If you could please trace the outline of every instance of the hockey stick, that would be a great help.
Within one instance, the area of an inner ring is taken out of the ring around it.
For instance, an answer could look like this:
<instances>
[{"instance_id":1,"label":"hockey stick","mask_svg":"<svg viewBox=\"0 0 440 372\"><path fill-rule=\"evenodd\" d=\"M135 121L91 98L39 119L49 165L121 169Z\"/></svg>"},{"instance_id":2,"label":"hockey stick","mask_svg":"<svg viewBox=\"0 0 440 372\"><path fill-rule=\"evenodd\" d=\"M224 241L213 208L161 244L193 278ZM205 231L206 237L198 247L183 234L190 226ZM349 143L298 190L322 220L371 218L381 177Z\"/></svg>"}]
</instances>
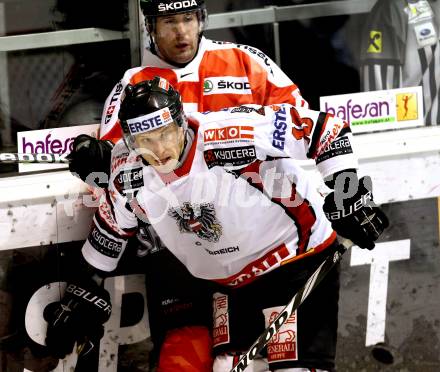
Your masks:
<instances>
[{"instance_id":1,"label":"hockey stick","mask_svg":"<svg viewBox=\"0 0 440 372\"><path fill-rule=\"evenodd\" d=\"M40 153L0 153L0 164L3 163L59 163L63 164L64 163L68 164L70 159L66 159L67 154Z\"/></svg>"},{"instance_id":2,"label":"hockey stick","mask_svg":"<svg viewBox=\"0 0 440 372\"><path fill-rule=\"evenodd\" d=\"M352 247L353 243L349 239L339 238L341 244L335 252L324 260L306 282L303 287L299 289L295 295L281 312L259 337L245 354L240 358L238 362L230 372L239 372L244 371L250 363L254 360L256 356L266 345L270 340L278 331L291 315L305 300L313 289L318 285L328 272L332 269L334 265L340 261L345 251Z\"/></svg>"}]
</instances>

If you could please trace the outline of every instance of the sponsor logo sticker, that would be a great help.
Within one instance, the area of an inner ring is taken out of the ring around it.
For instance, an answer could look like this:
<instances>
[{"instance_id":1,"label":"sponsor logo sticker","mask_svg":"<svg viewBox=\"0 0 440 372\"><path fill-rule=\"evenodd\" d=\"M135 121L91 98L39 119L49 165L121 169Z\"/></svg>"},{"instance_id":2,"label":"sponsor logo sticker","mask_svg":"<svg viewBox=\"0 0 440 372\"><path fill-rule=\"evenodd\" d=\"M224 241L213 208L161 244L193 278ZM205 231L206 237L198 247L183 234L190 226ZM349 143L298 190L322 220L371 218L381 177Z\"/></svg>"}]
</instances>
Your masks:
<instances>
[{"instance_id":1,"label":"sponsor logo sticker","mask_svg":"<svg viewBox=\"0 0 440 372\"><path fill-rule=\"evenodd\" d=\"M404 9L408 16L408 24L415 24L424 20L431 19L434 15L431 6L427 0L419 0L417 1L407 1L408 7Z\"/></svg>"},{"instance_id":2,"label":"sponsor logo sticker","mask_svg":"<svg viewBox=\"0 0 440 372\"><path fill-rule=\"evenodd\" d=\"M416 25L414 26L414 30L419 47L424 47L432 45L435 45L437 41L437 35L433 22L427 22L422 24Z\"/></svg>"},{"instance_id":3,"label":"sponsor logo sticker","mask_svg":"<svg viewBox=\"0 0 440 372\"><path fill-rule=\"evenodd\" d=\"M197 1L195 0L186 0L182 1L178 1L171 3L160 3L158 7L159 12L173 11L188 8L195 6L197 6Z\"/></svg>"},{"instance_id":4,"label":"sponsor logo sticker","mask_svg":"<svg viewBox=\"0 0 440 372\"><path fill-rule=\"evenodd\" d=\"M160 128L169 124L173 123L172 117L168 107L162 109L149 114L145 115L135 118L127 120L127 124L130 132L133 135L144 133Z\"/></svg>"},{"instance_id":5,"label":"sponsor logo sticker","mask_svg":"<svg viewBox=\"0 0 440 372\"><path fill-rule=\"evenodd\" d=\"M382 53L382 32L374 30L371 30L369 36L369 41L368 46L367 53L376 53L374 54Z\"/></svg>"},{"instance_id":6,"label":"sponsor logo sticker","mask_svg":"<svg viewBox=\"0 0 440 372\"><path fill-rule=\"evenodd\" d=\"M238 142L251 142L254 138L254 128L251 126L228 126L220 128L206 129L204 133L204 144L212 144L226 142L231 142L229 143Z\"/></svg>"},{"instance_id":7,"label":"sponsor logo sticker","mask_svg":"<svg viewBox=\"0 0 440 372\"><path fill-rule=\"evenodd\" d=\"M205 79L203 84L204 90L204 95L221 94L252 94L251 87L247 76L241 77L225 76L220 77L210 77Z\"/></svg>"},{"instance_id":8,"label":"sponsor logo sticker","mask_svg":"<svg viewBox=\"0 0 440 372\"><path fill-rule=\"evenodd\" d=\"M128 190L138 189L144 185L143 178L143 168L134 168L136 169L123 170L115 177L114 184L117 191L121 194L125 191Z\"/></svg>"},{"instance_id":9,"label":"sponsor logo sticker","mask_svg":"<svg viewBox=\"0 0 440 372\"><path fill-rule=\"evenodd\" d=\"M244 268L238 273L228 278L215 280L220 284L225 285L232 287L238 287L243 285L248 284L254 280L258 277L280 266L283 260L287 259L290 253L288 249L285 245L281 245L266 253L263 257L252 262Z\"/></svg>"},{"instance_id":10,"label":"sponsor logo sticker","mask_svg":"<svg viewBox=\"0 0 440 372\"><path fill-rule=\"evenodd\" d=\"M232 108L230 112L233 113L249 113L258 112L258 110L252 107L244 106L239 106L239 107Z\"/></svg>"},{"instance_id":11,"label":"sponsor logo sticker","mask_svg":"<svg viewBox=\"0 0 440 372\"><path fill-rule=\"evenodd\" d=\"M118 82L118 83L115 88L115 90L108 104L106 111L104 123L107 124L109 123L112 117L116 107L117 103L118 102L123 91L123 86L121 82Z\"/></svg>"},{"instance_id":12,"label":"sponsor logo sticker","mask_svg":"<svg viewBox=\"0 0 440 372\"><path fill-rule=\"evenodd\" d=\"M272 123L275 128L272 135L272 146L280 150L284 150L287 125L286 117L286 111L285 107L281 107L275 111L275 121Z\"/></svg>"},{"instance_id":13,"label":"sponsor logo sticker","mask_svg":"<svg viewBox=\"0 0 440 372\"><path fill-rule=\"evenodd\" d=\"M229 325L228 302L228 296L217 292L213 296L214 307L213 322L214 320L213 329L213 346L217 346L228 343L230 339L229 330Z\"/></svg>"},{"instance_id":14,"label":"sponsor logo sticker","mask_svg":"<svg viewBox=\"0 0 440 372\"><path fill-rule=\"evenodd\" d=\"M344 120L349 122L353 133L362 133L382 130L406 128L420 126L424 126L423 98L422 87L418 86L386 90L338 95L320 97L320 110L331 114Z\"/></svg>"},{"instance_id":15,"label":"sponsor logo sticker","mask_svg":"<svg viewBox=\"0 0 440 372\"><path fill-rule=\"evenodd\" d=\"M102 233L95 227L92 231L88 238L88 240L93 247L99 252L104 255L113 258L117 258L123 249L123 245L121 241L117 241L108 237Z\"/></svg>"},{"instance_id":16,"label":"sponsor logo sticker","mask_svg":"<svg viewBox=\"0 0 440 372\"><path fill-rule=\"evenodd\" d=\"M256 152L254 146L242 146L244 147L223 148L204 150L204 156L205 160L208 167L210 169L216 166L224 166L229 167L240 166L248 164L256 160Z\"/></svg>"},{"instance_id":17,"label":"sponsor logo sticker","mask_svg":"<svg viewBox=\"0 0 440 372\"><path fill-rule=\"evenodd\" d=\"M418 119L418 108L417 95L414 93L401 93L396 95L397 107L397 121L401 121L416 120Z\"/></svg>"},{"instance_id":18,"label":"sponsor logo sticker","mask_svg":"<svg viewBox=\"0 0 440 372\"><path fill-rule=\"evenodd\" d=\"M321 162L337 156L353 153L350 141L346 136L342 138L338 138L329 144L319 156L316 160L317 165Z\"/></svg>"},{"instance_id":19,"label":"sponsor logo sticker","mask_svg":"<svg viewBox=\"0 0 440 372\"><path fill-rule=\"evenodd\" d=\"M277 362L294 361L298 359L297 348L298 350L297 339L297 311L294 311L282 326L281 326L279 330L271 339L267 344L268 362ZM282 311L284 307L272 307L274 308L264 309L263 311L265 318L265 326L268 327L270 323L272 323Z\"/></svg>"},{"instance_id":20,"label":"sponsor logo sticker","mask_svg":"<svg viewBox=\"0 0 440 372\"><path fill-rule=\"evenodd\" d=\"M216 250L213 251L205 248L205 251L210 255L220 255L232 253L240 251L239 246L235 246L231 247L223 248Z\"/></svg>"},{"instance_id":21,"label":"sponsor logo sticker","mask_svg":"<svg viewBox=\"0 0 440 372\"><path fill-rule=\"evenodd\" d=\"M25 153L29 154L33 153L42 154L51 154L66 155L70 153L75 137L81 134L87 134L95 138L99 129L99 124L90 124L92 125L87 125L67 127L39 130L20 132L17 133L18 153ZM68 164L19 164L19 172L25 172L47 170L51 170L61 168L66 168Z\"/></svg>"},{"instance_id":22,"label":"sponsor logo sticker","mask_svg":"<svg viewBox=\"0 0 440 372\"><path fill-rule=\"evenodd\" d=\"M214 88L214 86L211 80L205 79L204 84L204 93L207 94L211 92Z\"/></svg>"},{"instance_id":23,"label":"sponsor logo sticker","mask_svg":"<svg viewBox=\"0 0 440 372\"><path fill-rule=\"evenodd\" d=\"M250 53L258 57L264 64L269 72L273 75L274 75L270 60L269 59L263 52L257 49L247 45L237 44L237 47L243 49L247 50Z\"/></svg>"}]
</instances>

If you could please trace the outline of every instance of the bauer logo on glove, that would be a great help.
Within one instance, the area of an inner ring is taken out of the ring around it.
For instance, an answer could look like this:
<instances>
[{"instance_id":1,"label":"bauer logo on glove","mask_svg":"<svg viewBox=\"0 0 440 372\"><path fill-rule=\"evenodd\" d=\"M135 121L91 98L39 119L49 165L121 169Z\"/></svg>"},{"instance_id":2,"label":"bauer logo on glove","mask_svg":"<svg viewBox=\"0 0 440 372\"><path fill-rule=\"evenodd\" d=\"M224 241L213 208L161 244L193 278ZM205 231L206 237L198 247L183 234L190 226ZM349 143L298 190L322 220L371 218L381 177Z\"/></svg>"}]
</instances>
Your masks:
<instances>
[{"instance_id":1,"label":"bauer logo on glove","mask_svg":"<svg viewBox=\"0 0 440 372\"><path fill-rule=\"evenodd\" d=\"M325 213L327 218L331 221L340 219L348 216L362 209L372 201L372 192L368 190L368 193L364 195L361 195L360 199L359 199L352 204L348 205L348 206L347 210L346 208L339 209L333 212L327 213L328 212Z\"/></svg>"},{"instance_id":2,"label":"bauer logo on glove","mask_svg":"<svg viewBox=\"0 0 440 372\"><path fill-rule=\"evenodd\" d=\"M347 193L342 192L341 188L335 187L335 191L326 196L323 208L326 216L332 224L332 228L341 236L350 240L361 248L373 249L378 238L389 225L388 218L380 208L374 204L370 177L362 177L356 187L356 191L349 198Z\"/></svg>"}]
</instances>

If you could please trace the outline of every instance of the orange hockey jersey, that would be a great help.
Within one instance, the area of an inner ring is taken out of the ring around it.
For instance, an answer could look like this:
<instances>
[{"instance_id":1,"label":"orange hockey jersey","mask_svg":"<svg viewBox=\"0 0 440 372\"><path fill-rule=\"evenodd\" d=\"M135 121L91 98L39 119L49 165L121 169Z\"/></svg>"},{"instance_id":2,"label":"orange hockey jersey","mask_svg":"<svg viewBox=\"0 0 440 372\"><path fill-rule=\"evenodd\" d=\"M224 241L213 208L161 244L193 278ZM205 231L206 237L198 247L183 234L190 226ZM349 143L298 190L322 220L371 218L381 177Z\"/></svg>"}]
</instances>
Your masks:
<instances>
[{"instance_id":1,"label":"orange hockey jersey","mask_svg":"<svg viewBox=\"0 0 440 372\"><path fill-rule=\"evenodd\" d=\"M133 68L126 71L122 79L116 85L106 100L102 116L100 131L100 138L111 140L115 143L122 135L118 119L118 115L121 96L127 84L133 84L159 76L168 80L181 95L185 111L192 112L216 111L225 108L252 103L266 105L277 103L288 103L302 107L308 107L307 103L302 97L298 88L271 59L258 49L245 45L210 40L202 37L197 55L189 64L182 68L177 68L169 64L147 50L143 58L142 67Z\"/></svg>"}]
</instances>

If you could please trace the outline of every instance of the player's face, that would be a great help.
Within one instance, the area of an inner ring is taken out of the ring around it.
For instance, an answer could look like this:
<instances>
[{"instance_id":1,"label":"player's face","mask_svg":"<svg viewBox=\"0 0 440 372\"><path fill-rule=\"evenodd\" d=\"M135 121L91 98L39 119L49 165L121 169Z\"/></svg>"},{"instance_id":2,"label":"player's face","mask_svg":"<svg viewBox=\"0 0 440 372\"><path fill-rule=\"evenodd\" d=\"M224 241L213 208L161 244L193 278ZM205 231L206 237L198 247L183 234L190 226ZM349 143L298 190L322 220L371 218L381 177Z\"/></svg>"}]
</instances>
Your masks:
<instances>
[{"instance_id":1,"label":"player's face","mask_svg":"<svg viewBox=\"0 0 440 372\"><path fill-rule=\"evenodd\" d=\"M144 159L158 171L161 173L168 173L176 169L179 165L178 161L184 145L184 130L176 124L173 123L164 127L148 132L136 135L135 138L135 143L136 147Z\"/></svg>"},{"instance_id":2,"label":"player's face","mask_svg":"<svg viewBox=\"0 0 440 372\"><path fill-rule=\"evenodd\" d=\"M199 35L199 23L196 11L174 15L157 17L156 22L156 26L154 35L156 44L160 54L165 60L179 64L184 64L190 62L194 57L197 52Z\"/></svg>"}]
</instances>

